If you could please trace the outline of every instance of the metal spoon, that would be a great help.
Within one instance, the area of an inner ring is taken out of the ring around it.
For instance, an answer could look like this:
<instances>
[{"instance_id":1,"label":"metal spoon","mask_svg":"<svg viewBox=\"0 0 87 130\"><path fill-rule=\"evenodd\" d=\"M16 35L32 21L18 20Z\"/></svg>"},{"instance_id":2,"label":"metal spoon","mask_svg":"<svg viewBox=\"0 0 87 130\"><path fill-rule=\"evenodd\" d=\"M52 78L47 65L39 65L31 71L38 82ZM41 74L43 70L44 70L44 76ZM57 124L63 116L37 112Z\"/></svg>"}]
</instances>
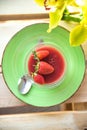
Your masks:
<instances>
[{"instance_id":1,"label":"metal spoon","mask_svg":"<svg viewBox=\"0 0 87 130\"><path fill-rule=\"evenodd\" d=\"M19 79L18 84L18 89L21 94L27 94L30 90L32 86L33 82L33 81L29 75L27 74L23 76Z\"/></svg>"}]
</instances>

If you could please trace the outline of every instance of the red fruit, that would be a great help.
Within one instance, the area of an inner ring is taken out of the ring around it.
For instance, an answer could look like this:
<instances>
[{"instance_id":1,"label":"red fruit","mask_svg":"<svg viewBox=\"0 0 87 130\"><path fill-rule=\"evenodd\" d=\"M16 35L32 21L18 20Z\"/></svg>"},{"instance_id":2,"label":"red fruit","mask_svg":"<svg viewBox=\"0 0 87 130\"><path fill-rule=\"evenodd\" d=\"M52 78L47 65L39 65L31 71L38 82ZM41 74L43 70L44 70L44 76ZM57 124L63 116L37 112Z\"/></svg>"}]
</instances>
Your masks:
<instances>
[{"instance_id":1,"label":"red fruit","mask_svg":"<svg viewBox=\"0 0 87 130\"><path fill-rule=\"evenodd\" d=\"M34 78L34 81L40 84L44 84L45 82L45 81L43 76L39 74L35 74L33 80Z\"/></svg>"},{"instance_id":2,"label":"red fruit","mask_svg":"<svg viewBox=\"0 0 87 130\"><path fill-rule=\"evenodd\" d=\"M41 74L45 75L50 74L54 71L54 70L53 66L47 63L48 62L40 61L39 66L38 72Z\"/></svg>"},{"instance_id":3,"label":"red fruit","mask_svg":"<svg viewBox=\"0 0 87 130\"><path fill-rule=\"evenodd\" d=\"M49 51L45 50L39 50L41 51L36 51L36 53L37 57L41 60L49 55Z\"/></svg>"}]
</instances>

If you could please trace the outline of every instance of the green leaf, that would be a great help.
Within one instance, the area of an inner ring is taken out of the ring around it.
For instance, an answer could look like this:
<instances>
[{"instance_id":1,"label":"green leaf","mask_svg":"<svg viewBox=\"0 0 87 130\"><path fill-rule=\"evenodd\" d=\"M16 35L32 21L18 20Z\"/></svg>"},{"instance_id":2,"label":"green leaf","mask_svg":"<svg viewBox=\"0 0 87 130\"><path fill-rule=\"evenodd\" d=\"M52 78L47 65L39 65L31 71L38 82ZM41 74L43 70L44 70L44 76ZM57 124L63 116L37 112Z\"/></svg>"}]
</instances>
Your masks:
<instances>
[{"instance_id":1,"label":"green leaf","mask_svg":"<svg viewBox=\"0 0 87 130\"><path fill-rule=\"evenodd\" d=\"M84 25L81 24L77 26L70 32L70 45L73 46L78 46L85 42L87 39L87 27Z\"/></svg>"}]
</instances>

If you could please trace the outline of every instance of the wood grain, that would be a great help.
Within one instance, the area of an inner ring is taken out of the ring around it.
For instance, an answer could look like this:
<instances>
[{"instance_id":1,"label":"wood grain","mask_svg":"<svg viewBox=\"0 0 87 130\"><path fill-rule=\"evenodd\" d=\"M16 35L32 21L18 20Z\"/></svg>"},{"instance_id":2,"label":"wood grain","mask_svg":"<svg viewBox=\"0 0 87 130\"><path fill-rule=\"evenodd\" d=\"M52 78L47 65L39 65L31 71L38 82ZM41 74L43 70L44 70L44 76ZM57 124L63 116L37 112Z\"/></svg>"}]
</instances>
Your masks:
<instances>
[{"instance_id":1,"label":"wood grain","mask_svg":"<svg viewBox=\"0 0 87 130\"><path fill-rule=\"evenodd\" d=\"M0 116L0 130L25 130L23 129L30 130L83 130L83 128L87 127L87 112L45 112L45 113L29 114L24 114L10 115L6 115Z\"/></svg>"}]
</instances>

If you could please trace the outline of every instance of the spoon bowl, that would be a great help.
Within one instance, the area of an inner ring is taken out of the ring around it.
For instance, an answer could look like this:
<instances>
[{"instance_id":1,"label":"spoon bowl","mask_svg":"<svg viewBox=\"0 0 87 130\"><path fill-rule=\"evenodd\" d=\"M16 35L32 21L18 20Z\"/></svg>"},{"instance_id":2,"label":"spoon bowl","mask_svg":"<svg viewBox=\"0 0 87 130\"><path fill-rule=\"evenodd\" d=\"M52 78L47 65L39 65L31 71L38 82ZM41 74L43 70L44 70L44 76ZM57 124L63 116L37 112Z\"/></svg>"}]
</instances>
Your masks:
<instances>
[{"instance_id":1,"label":"spoon bowl","mask_svg":"<svg viewBox=\"0 0 87 130\"><path fill-rule=\"evenodd\" d=\"M30 90L32 86L33 82L32 78L27 74L25 75L24 75L19 79L18 84L18 89L21 94L27 94Z\"/></svg>"}]
</instances>

